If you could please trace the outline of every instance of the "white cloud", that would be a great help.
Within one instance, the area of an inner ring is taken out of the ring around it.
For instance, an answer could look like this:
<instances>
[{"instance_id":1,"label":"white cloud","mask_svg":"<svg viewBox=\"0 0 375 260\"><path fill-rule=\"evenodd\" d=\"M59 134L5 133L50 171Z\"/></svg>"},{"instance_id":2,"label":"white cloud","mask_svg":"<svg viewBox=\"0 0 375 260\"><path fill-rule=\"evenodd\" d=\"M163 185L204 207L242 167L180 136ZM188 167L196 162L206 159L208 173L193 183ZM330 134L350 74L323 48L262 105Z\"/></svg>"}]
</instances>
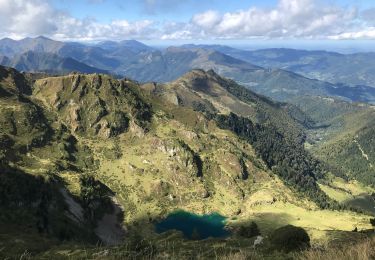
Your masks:
<instances>
[{"instance_id":1,"label":"white cloud","mask_svg":"<svg viewBox=\"0 0 375 260\"><path fill-rule=\"evenodd\" d=\"M204 13L195 15L191 22L204 31L205 35L209 35L213 37L237 38L258 37L325 37L328 35L339 33L351 25L354 21L357 15L356 10L324 5L324 2L320 2L312 0L280 0L277 6L272 9L264 9L253 7L235 12L230 12L219 15L217 12L211 11Z\"/></svg>"},{"instance_id":2,"label":"white cloud","mask_svg":"<svg viewBox=\"0 0 375 260\"><path fill-rule=\"evenodd\" d=\"M125 20L114 20L109 23L99 23L93 19L78 19L73 17L67 13L53 8L48 1L38 0L0 0L0 37L5 37L20 38L30 36L44 35L63 40L84 40L88 41L106 39L119 39L132 38L147 39L151 37L156 37L153 32L158 31L153 28L155 22L148 20L143 20L132 22ZM98 0L95 0L98 4Z\"/></svg>"},{"instance_id":3,"label":"white cloud","mask_svg":"<svg viewBox=\"0 0 375 260\"><path fill-rule=\"evenodd\" d=\"M222 18L221 18L219 13L215 11L211 10L210 10L203 13L197 14L193 16L192 21L195 24L205 29L212 29L213 25L214 26L221 21Z\"/></svg>"},{"instance_id":4,"label":"white cloud","mask_svg":"<svg viewBox=\"0 0 375 260\"><path fill-rule=\"evenodd\" d=\"M358 39L375 39L375 27L369 27L364 30L360 31L345 32L337 35L333 35L328 37L329 39L336 40Z\"/></svg>"},{"instance_id":5,"label":"white cloud","mask_svg":"<svg viewBox=\"0 0 375 260\"><path fill-rule=\"evenodd\" d=\"M106 23L102 23L90 18L78 19L63 11L54 9L49 0L0 0L0 37L10 37L18 38L28 36L44 35L63 40L83 40L90 41L106 39L124 39L128 38L141 39L223 39L272 38L294 38L347 39L375 39L374 26L375 9L370 9L359 13L355 7L346 7L330 4L331 2L320 0L279 0L276 6L269 8L250 7L244 10L222 13L214 10L210 10L193 15L189 21L183 22L168 21L162 23L150 20L129 21L125 19L116 20ZM160 8L178 0L142 0L146 6ZM98 3L106 0L85 0ZM192 2L198 0L187 0L183 3Z\"/></svg>"},{"instance_id":6,"label":"white cloud","mask_svg":"<svg viewBox=\"0 0 375 260\"><path fill-rule=\"evenodd\" d=\"M60 25L58 32L55 37L62 40L76 40L80 41L85 40L85 41L100 40L110 39L117 40L130 38L147 39L154 37L154 32L153 28L154 22L149 20L143 20L134 22L130 22L126 20L115 20L107 24L99 23L94 20L90 19L81 20L69 17L62 17L59 23Z\"/></svg>"},{"instance_id":7,"label":"white cloud","mask_svg":"<svg viewBox=\"0 0 375 260\"><path fill-rule=\"evenodd\" d=\"M54 15L55 11L51 7L51 6L44 1L36 0L0 0L0 31L4 34L10 33L16 35L33 35L45 33L51 33L57 30L57 27L54 22Z\"/></svg>"}]
</instances>

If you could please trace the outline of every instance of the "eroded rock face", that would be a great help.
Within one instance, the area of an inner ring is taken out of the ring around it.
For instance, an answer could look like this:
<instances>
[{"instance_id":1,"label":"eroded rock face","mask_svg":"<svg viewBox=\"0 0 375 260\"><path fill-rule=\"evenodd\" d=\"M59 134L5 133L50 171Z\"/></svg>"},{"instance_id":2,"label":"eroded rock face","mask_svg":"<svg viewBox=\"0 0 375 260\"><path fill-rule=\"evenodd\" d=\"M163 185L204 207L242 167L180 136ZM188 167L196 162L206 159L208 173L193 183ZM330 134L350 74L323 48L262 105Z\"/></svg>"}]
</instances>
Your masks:
<instances>
[{"instance_id":1,"label":"eroded rock face","mask_svg":"<svg viewBox=\"0 0 375 260\"><path fill-rule=\"evenodd\" d=\"M181 133L184 136L188 139L190 140L194 140L198 138L198 136L195 132L186 130L182 130Z\"/></svg>"},{"instance_id":2,"label":"eroded rock face","mask_svg":"<svg viewBox=\"0 0 375 260\"><path fill-rule=\"evenodd\" d=\"M177 94L172 92L168 92L162 95L162 99L166 102L170 103L174 105L178 105L180 104L180 100Z\"/></svg>"},{"instance_id":3,"label":"eroded rock face","mask_svg":"<svg viewBox=\"0 0 375 260\"><path fill-rule=\"evenodd\" d=\"M160 196L166 196L169 194L171 187L169 183L165 181L161 180L156 180L158 181L154 181L151 185L151 189L152 193L153 194Z\"/></svg>"},{"instance_id":4,"label":"eroded rock face","mask_svg":"<svg viewBox=\"0 0 375 260\"><path fill-rule=\"evenodd\" d=\"M210 194L205 188L201 194L201 196L204 200L205 199L210 197Z\"/></svg>"},{"instance_id":5,"label":"eroded rock face","mask_svg":"<svg viewBox=\"0 0 375 260\"><path fill-rule=\"evenodd\" d=\"M130 122L129 131L132 133L136 136L139 137L144 137L145 133L145 129L144 129L138 125L133 121Z\"/></svg>"},{"instance_id":6,"label":"eroded rock face","mask_svg":"<svg viewBox=\"0 0 375 260\"><path fill-rule=\"evenodd\" d=\"M199 155L192 150L187 144L180 140L163 140L157 139L153 141L153 146L157 149L167 154L171 159L176 161L189 175L197 177L201 177L203 174L203 163Z\"/></svg>"},{"instance_id":7,"label":"eroded rock face","mask_svg":"<svg viewBox=\"0 0 375 260\"><path fill-rule=\"evenodd\" d=\"M270 205L274 204L277 200L276 196L275 196L272 194L270 194L261 190L253 194L252 195L247 202L249 206L265 205L269 204Z\"/></svg>"}]
</instances>

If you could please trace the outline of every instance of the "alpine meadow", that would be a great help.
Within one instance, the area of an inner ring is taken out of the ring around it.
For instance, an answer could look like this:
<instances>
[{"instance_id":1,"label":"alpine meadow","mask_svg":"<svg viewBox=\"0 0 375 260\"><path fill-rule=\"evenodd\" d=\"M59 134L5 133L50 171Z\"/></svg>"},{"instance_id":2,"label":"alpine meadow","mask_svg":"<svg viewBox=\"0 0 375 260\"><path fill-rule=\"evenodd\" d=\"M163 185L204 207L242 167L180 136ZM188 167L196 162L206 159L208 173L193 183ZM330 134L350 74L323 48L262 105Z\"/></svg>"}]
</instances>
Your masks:
<instances>
[{"instance_id":1,"label":"alpine meadow","mask_svg":"<svg viewBox=\"0 0 375 260\"><path fill-rule=\"evenodd\" d=\"M250 1L182 0L0 0L0 259L225 259L375 260L375 4L369 0L254 0Z\"/></svg>"}]
</instances>

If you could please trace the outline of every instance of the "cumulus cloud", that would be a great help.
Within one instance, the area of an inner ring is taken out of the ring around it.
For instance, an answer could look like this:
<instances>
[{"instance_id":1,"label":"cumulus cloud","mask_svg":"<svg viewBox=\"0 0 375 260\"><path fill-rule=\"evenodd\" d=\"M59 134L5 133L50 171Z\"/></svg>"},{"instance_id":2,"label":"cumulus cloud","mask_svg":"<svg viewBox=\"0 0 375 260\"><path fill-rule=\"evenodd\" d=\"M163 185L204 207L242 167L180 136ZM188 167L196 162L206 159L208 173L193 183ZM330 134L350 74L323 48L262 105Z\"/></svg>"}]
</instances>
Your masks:
<instances>
[{"instance_id":1,"label":"cumulus cloud","mask_svg":"<svg viewBox=\"0 0 375 260\"><path fill-rule=\"evenodd\" d=\"M129 38L147 39L151 39L158 36L154 36L155 30L153 27L154 22L149 20L143 20L132 22L125 20L114 20L107 24L99 23L91 19L86 19L82 20L70 17L60 17L61 21L59 23L59 29L53 36L58 39L65 40L91 41L108 39L117 40Z\"/></svg>"},{"instance_id":2,"label":"cumulus cloud","mask_svg":"<svg viewBox=\"0 0 375 260\"><path fill-rule=\"evenodd\" d=\"M203 31L205 35L222 38L230 38L267 37L271 38L276 37L322 37L339 33L351 26L357 16L357 12L355 8L346 9L335 6L324 5L324 3L311 0L280 0L275 8L271 9L263 9L255 7L251 7L247 10L243 10L221 14L213 11L208 11L194 16L191 22Z\"/></svg>"},{"instance_id":3,"label":"cumulus cloud","mask_svg":"<svg viewBox=\"0 0 375 260\"><path fill-rule=\"evenodd\" d=\"M337 35L333 35L328 37L329 39L336 40L358 39L375 39L375 27L369 27L365 29L358 31L353 31L341 33Z\"/></svg>"},{"instance_id":4,"label":"cumulus cloud","mask_svg":"<svg viewBox=\"0 0 375 260\"><path fill-rule=\"evenodd\" d=\"M202 13L194 15L192 19L192 23L197 25L205 29L211 30L209 29L211 29L222 20L222 18L218 12L211 10Z\"/></svg>"},{"instance_id":5,"label":"cumulus cloud","mask_svg":"<svg viewBox=\"0 0 375 260\"><path fill-rule=\"evenodd\" d=\"M63 40L85 40L89 41L107 39L116 39L133 38L146 39L156 37L154 34L157 30L153 27L155 23L149 20L142 20L131 22L124 20L115 20L106 24L97 22L95 19L78 19L73 17L67 13L53 8L48 1L38 0L0 0L0 37L6 37L21 38L27 36L31 36L44 35ZM94 0L97 4L99 0Z\"/></svg>"},{"instance_id":6,"label":"cumulus cloud","mask_svg":"<svg viewBox=\"0 0 375 260\"><path fill-rule=\"evenodd\" d=\"M116 20L106 23L101 23L92 18L78 19L66 12L54 8L49 0L0 0L0 37L9 37L18 38L28 36L44 35L63 40L82 40L91 41L107 39L124 39L128 38L141 39L164 39L168 40L189 39L223 39L272 38L301 38L308 39L312 38L329 39L375 39L375 26L374 21L375 9L371 9L360 12L354 7L342 7L323 0L281 0L272 8L262 8L251 6L247 9L224 13L214 10L209 10L193 15L190 20L185 22L142 20L131 22L125 19ZM161 9L174 3L187 4L198 0L179 1L175 0L142 0L145 6ZM85 0L98 3L106 0Z\"/></svg>"},{"instance_id":7,"label":"cumulus cloud","mask_svg":"<svg viewBox=\"0 0 375 260\"><path fill-rule=\"evenodd\" d=\"M35 34L52 33L57 30L57 26L54 22L54 15L55 11L51 7L51 6L44 1L36 0L31 1L23 0L0 0L0 30L3 34L18 35Z\"/></svg>"}]
</instances>

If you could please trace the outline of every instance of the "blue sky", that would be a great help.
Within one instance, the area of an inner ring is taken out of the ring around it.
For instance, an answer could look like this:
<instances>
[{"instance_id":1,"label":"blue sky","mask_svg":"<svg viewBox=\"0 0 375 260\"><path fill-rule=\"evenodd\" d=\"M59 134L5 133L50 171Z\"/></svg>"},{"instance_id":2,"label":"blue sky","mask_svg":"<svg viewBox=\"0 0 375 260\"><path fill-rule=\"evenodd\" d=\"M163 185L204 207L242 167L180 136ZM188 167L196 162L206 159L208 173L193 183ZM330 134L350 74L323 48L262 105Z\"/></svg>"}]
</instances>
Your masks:
<instances>
[{"instance_id":1,"label":"blue sky","mask_svg":"<svg viewBox=\"0 0 375 260\"><path fill-rule=\"evenodd\" d=\"M82 19L89 17L93 17L100 22L107 23L115 19L126 19L130 21L135 21L143 19L151 19L161 21L188 21L194 14L210 10L216 10L222 12L233 12L239 10L245 10L253 6L261 8L271 8L277 5L277 0L217 0L130 0L53 0L52 3L55 7L66 11L70 13L75 17ZM375 5L373 0L340 0L332 1L327 1L343 6L355 6L360 9L364 9L374 7Z\"/></svg>"},{"instance_id":2,"label":"blue sky","mask_svg":"<svg viewBox=\"0 0 375 260\"><path fill-rule=\"evenodd\" d=\"M236 0L232 1L218 0L161 0L143 0L90 0L53 0L53 5L58 8L63 9L69 12L74 16L82 19L86 17L94 17L101 22L109 22L114 19L126 19L132 21L143 19L154 19L160 21L188 21L193 15L210 9L214 9L223 12L229 12L249 8L250 6L267 7L273 7L277 2L276 0L256 0L246 1Z\"/></svg>"},{"instance_id":3,"label":"blue sky","mask_svg":"<svg viewBox=\"0 0 375 260\"><path fill-rule=\"evenodd\" d=\"M240 44L251 41L267 42L316 42L352 40L361 41L372 41L375 37L375 1L369 0L231 0L75 0L0 0L0 37L20 38L24 37L42 35L60 40L92 42L106 40L136 39L142 41L158 43L189 42L230 42Z\"/></svg>"}]
</instances>

